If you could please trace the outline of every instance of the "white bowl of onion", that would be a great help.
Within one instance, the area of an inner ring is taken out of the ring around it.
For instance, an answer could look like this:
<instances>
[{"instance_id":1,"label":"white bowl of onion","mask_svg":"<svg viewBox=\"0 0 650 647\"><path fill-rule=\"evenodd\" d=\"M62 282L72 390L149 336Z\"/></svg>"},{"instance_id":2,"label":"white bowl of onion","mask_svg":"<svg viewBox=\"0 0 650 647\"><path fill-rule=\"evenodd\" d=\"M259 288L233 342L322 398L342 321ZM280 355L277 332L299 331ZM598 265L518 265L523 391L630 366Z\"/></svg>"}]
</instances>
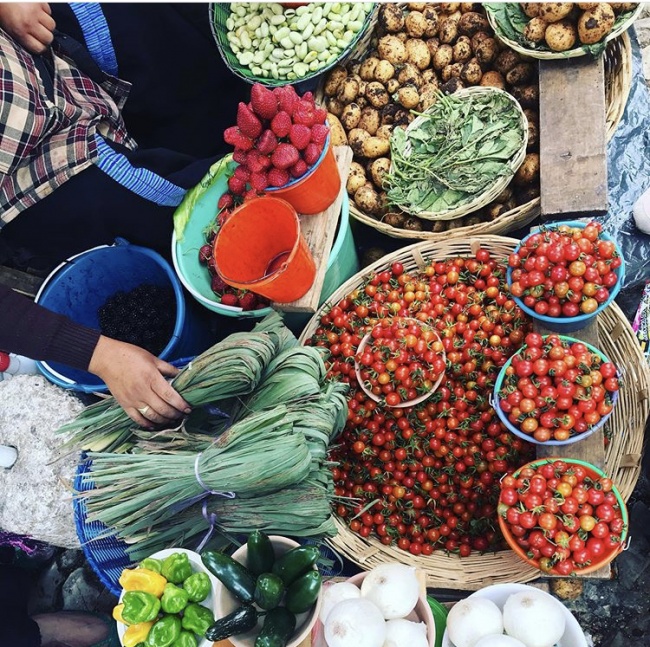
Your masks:
<instances>
[{"instance_id":1,"label":"white bowl of onion","mask_svg":"<svg viewBox=\"0 0 650 647\"><path fill-rule=\"evenodd\" d=\"M367 572L360 573L344 581L324 585L319 619L312 637L312 647L404 647L435 647L435 620L427 601L424 577L413 567L397 563L381 564Z\"/></svg>"},{"instance_id":2,"label":"white bowl of onion","mask_svg":"<svg viewBox=\"0 0 650 647\"><path fill-rule=\"evenodd\" d=\"M513 583L506 583L486 587L477 591L452 607L447 618L447 625L442 641L442 647L554 647L587 647L588 643L578 621L560 601L545 591L529 585Z\"/></svg>"}]
</instances>

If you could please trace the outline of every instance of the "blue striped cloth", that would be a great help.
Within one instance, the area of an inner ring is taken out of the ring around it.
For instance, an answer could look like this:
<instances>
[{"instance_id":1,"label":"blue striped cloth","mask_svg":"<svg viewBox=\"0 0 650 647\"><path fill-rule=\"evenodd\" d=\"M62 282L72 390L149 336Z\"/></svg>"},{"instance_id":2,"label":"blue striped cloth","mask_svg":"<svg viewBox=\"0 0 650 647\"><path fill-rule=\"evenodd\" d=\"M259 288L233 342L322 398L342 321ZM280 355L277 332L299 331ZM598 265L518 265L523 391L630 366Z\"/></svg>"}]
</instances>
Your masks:
<instances>
[{"instance_id":1,"label":"blue striped cloth","mask_svg":"<svg viewBox=\"0 0 650 647\"><path fill-rule=\"evenodd\" d=\"M107 22L99 3L83 2L73 2L68 4L78 20L88 50L95 61L103 71L114 76L118 76L118 65Z\"/></svg>"}]
</instances>

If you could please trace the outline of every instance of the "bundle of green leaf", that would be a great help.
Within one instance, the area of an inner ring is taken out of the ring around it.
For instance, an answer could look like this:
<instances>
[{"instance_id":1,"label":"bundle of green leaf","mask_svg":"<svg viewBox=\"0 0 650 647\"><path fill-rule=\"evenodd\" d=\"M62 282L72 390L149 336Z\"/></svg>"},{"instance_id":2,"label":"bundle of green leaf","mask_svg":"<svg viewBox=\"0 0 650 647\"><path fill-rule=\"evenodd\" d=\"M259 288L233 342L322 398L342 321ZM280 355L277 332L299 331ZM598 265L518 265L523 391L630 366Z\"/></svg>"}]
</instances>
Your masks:
<instances>
[{"instance_id":1,"label":"bundle of green leaf","mask_svg":"<svg viewBox=\"0 0 650 647\"><path fill-rule=\"evenodd\" d=\"M527 125L522 112L515 100L506 93L493 88L470 88L448 96L440 94L435 104L417 118L407 129L395 129L391 137L391 171L386 175L388 201L405 211L427 219L450 219L469 212L474 202L479 209L481 196L504 177L511 178L516 170L512 160L525 150L527 138ZM461 214L457 210L467 207Z\"/></svg>"}]
</instances>

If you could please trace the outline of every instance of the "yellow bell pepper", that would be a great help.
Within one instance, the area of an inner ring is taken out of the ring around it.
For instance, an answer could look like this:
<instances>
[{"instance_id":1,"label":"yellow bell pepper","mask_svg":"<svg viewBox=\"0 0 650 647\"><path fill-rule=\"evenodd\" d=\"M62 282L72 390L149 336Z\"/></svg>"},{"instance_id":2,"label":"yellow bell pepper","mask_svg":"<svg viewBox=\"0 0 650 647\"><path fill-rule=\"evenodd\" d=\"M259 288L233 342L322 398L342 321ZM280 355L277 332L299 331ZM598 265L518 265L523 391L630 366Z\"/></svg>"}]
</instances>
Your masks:
<instances>
[{"instance_id":1,"label":"yellow bell pepper","mask_svg":"<svg viewBox=\"0 0 650 647\"><path fill-rule=\"evenodd\" d=\"M130 623L128 623L123 619L122 615L122 611L124 607L124 604L118 604L113 608L112 615L113 619L123 624L127 625Z\"/></svg>"},{"instance_id":2,"label":"yellow bell pepper","mask_svg":"<svg viewBox=\"0 0 650 647\"><path fill-rule=\"evenodd\" d=\"M153 621L149 622L144 622L129 626L122 637L122 641L123 647L134 647L140 643L144 643L154 623Z\"/></svg>"},{"instance_id":3,"label":"yellow bell pepper","mask_svg":"<svg viewBox=\"0 0 650 647\"><path fill-rule=\"evenodd\" d=\"M124 569L119 579L119 583L125 591L140 591L150 593L159 599L163 594L167 580L161 575L153 571L142 568Z\"/></svg>"}]
</instances>

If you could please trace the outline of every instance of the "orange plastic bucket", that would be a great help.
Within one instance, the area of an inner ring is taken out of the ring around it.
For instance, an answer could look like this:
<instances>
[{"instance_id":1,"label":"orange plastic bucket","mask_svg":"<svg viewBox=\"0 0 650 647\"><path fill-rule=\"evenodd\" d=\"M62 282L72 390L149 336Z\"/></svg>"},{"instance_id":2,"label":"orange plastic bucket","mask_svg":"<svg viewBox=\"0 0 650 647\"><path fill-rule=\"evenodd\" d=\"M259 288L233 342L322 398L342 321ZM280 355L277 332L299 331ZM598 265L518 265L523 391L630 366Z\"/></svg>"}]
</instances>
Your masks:
<instances>
[{"instance_id":1,"label":"orange plastic bucket","mask_svg":"<svg viewBox=\"0 0 650 647\"><path fill-rule=\"evenodd\" d=\"M290 203L298 213L309 215L318 214L326 209L335 201L341 186L341 179L333 150L330 144L330 137L328 136L324 149L316 163L305 175L280 188L266 188L266 193L283 199Z\"/></svg>"},{"instance_id":2,"label":"orange plastic bucket","mask_svg":"<svg viewBox=\"0 0 650 647\"><path fill-rule=\"evenodd\" d=\"M232 287L249 290L280 303L292 302L304 295L313 283L316 271L314 260L304 238L300 232L300 223L295 209L286 201L275 197L264 196L249 200L233 211L221 227L214 243L213 255L217 271L223 280Z\"/></svg>"}]
</instances>

